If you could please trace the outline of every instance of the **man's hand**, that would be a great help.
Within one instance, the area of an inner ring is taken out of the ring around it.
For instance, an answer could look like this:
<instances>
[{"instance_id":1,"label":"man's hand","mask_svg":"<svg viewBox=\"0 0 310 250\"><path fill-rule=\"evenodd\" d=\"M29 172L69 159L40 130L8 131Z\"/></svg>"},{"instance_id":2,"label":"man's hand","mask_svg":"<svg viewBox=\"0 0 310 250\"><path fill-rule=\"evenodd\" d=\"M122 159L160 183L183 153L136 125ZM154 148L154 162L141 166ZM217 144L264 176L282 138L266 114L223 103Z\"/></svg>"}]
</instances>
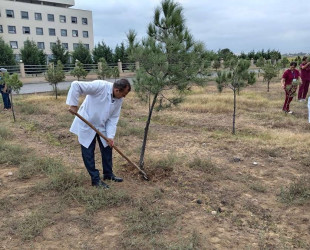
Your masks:
<instances>
[{"instance_id":1,"label":"man's hand","mask_svg":"<svg viewBox=\"0 0 310 250\"><path fill-rule=\"evenodd\" d=\"M114 140L109 138L108 138L107 142L110 147L113 148L114 144Z\"/></svg>"},{"instance_id":2,"label":"man's hand","mask_svg":"<svg viewBox=\"0 0 310 250\"><path fill-rule=\"evenodd\" d=\"M71 114L77 113L78 109L78 107L76 106L70 106L69 108L69 112L73 113Z\"/></svg>"}]
</instances>

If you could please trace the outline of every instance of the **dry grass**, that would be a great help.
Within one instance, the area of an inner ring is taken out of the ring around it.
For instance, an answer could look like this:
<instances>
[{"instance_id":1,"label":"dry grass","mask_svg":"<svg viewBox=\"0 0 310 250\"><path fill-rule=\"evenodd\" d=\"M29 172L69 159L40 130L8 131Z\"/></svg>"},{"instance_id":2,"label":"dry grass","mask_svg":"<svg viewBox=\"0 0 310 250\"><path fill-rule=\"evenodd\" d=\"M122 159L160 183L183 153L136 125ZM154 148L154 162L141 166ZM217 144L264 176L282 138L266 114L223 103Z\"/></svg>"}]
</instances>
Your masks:
<instances>
[{"instance_id":1,"label":"dry grass","mask_svg":"<svg viewBox=\"0 0 310 250\"><path fill-rule=\"evenodd\" d=\"M303 177L309 175L310 136L306 105L293 101L291 106L295 113L290 116L280 112L284 96L279 81L271 82L270 93L266 93L266 85L260 82L240 92L237 98L236 136L231 134L233 93L228 89L219 95L214 84L201 88L193 87L191 92L179 106L153 113L145 160L145 169L151 177L151 182L143 182L134 168L129 167L119 155L114 154L114 167L116 174L126 177L122 184L109 183L111 190L105 191L91 188L88 176L82 162L76 137L67 132L74 116L69 114L62 94L57 101L52 95L28 95L15 97L17 122L13 123L9 113L1 113L0 151L0 214L4 219L0 226L6 229L0 232L1 245L9 249L22 245L26 248L44 248L47 239L52 248L101 249L103 245L116 249L273 249L310 249L309 217L309 180ZM144 127L147 115L147 106L139 102L132 91L125 100L115 141L134 162L138 162ZM97 167L101 170L99 156L97 149ZM13 176L6 176L9 171L13 171ZM63 204L63 208L57 209L57 204ZM40 208L39 203L48 205ZM7 218L15 218L15 222Z\"/></svg>"}]
</instances>

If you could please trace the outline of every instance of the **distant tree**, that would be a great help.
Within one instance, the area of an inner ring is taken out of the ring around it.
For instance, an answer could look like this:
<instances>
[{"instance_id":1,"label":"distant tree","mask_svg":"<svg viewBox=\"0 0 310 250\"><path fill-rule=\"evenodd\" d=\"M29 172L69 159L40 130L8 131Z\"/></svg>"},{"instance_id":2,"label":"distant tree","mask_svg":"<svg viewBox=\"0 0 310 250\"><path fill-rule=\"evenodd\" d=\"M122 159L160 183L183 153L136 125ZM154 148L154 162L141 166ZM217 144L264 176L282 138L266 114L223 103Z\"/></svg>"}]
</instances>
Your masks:
<instances>
[{"instance_id":1,"label":"distant tree","mask_svg":"<svg viewBox=\"0 0 310 250\"><path fill-rule=\"evenodd\" d=\"M256 59L256 54L254 50L250 51L247 55L247 59L251 59L250 60L252 59L256 60L257 58Z\"/></svg>"},{"instance_id":2,"label":"distant tree","mask_svg":"<svg viewBox=\"0 0 310 250\"><path fill-rule=\"evenodd\" d=\"M221 60L221 57L224 61L229 59L230 58L235 56L234 53L227 48L223 49L219 49L217 55L218 53L218 58L220 58Z\"/></svg>"},{"instance_id":3,"label":"distant tree","mask_svg":"<svg viewBox=\"0 0 310 250\"><path fill-rule=\"evenodd\" d=\"M120 46L116 45L114 53L114 60L115 64L119 60L123 63L127 63L128 61L127 49L125 47L124 43L122 42Z\"/></svg>"},{"instance_id":4,"label":"distant tree","mask_svg":"<svg viewBox=\"0 0 310 250\"><path fill-rule=\"evenodd\" d=\"M232 57L230 58L225 61L224 62L224 67L230 69L228 70L233 70L237 64L238 62L238 61L237 57Z\"/></svg>"},{"instance_id":5,"label":"distant tree","mask_svg":"<svg viewBox=\"0 0 310 250\"><path fill-rule=\"evenodd\" d=\"M45 79L52 85L55 92L55 96L57 100L58 93L57 95L57 87L58 83L64 81L65 79L65 73L63 70L63 65L60 60L57 63L57 65L54 65L53 63L48 66L48 69L46 75L45 74Z\"/></svg>"},{"instance_id":6,"label":"distant tree","mask_svg":"<svg viewBox=\"0 0 310 250\"><path fill-rule=\"evenodd\" d=\"M281 68L287 68L289 66L290 62L288 58L287 57L283 57L280 62Z\"/></svg>"},{"instance_id":7,"label":"distant tree","mask_svg":"<svg viewBox=\"0 0 310 250\"><path fill-rule=\"evenodd\" d=\"M267 82L267 92L269 92L269 88L270 82L272 79L272 78L277 76L279 70L277 66L278 65L273 64L269 62L262 67L264 80L265 81Z\"/></svg>"},{"instance_id":8,"label":"distant tree","mask_svg":"<svg viewBox=\"0 0 310 250\"><path fill-rule=\"evenodd\" d=\"M101 58L98 63L102 64L101 65L98 69L97 74L99 79L105 79L111 77L112 73L112 71L110 67L108 65L105 59L103 58Z\"/></svg>"},{"instance_id":9,"label":"distant tree","mask_svg":"<svg viewBox=\"0 0 310 250\"><path fill-rule=\"evenodd\" d=\"M24 47L20 49L21 57L25 65L25 69L26 73L35 74L43 72L42 66L38 66L41 65L46 65L46 55L43 51L43 50L38 49L34 41L30 41L28 38L24 43ZM29 65L28 67L26 66Z\"/></svg>"},{"instance_id":10,"label":"distant tree","mask_svg":"<svg viewBox=\"0 0 310 250\"><path fill-rule=\"evenodd\" d=\"M179 3L169 0L163 0L160 6L155 9L153 22L149 24L146 38L142 40L141 45L135 49L131 49L136 43L133 39L129 40L130 49L133 53L132 58L141 63L134 82L135 91L141 99L147 101L149 105L148 115L144 131L144 135L140 157L139 167L143 168L144 164L144 156L149 128L154 108L158 100L163 99L162 108L180 103L184 94L188 89L190 84L204 82L205 78L200 76L203 72L206 54L203 45L194 41L185 25L183 10ZM126 34L130 38L134 37L135 31L134 34ZM168 90L175 90L174 93ZM171 94L167 96L167 91Z\"/></svg>"},{"instance_id":11,"label":"distant tree","mask_svg":"<svg viewBox=\"0 0 310 250\"><path fill-rule=\"evenodd\" d=\"M13 52L13 49L7 44L5 42L2 38L1 36L0 39L0 65L7 66L11 65L15 65L16 64L15 59Z\"/></svg>"},{"instance_id":12,"label":"distant tree","mask_svg":"<svg viewBox=\"0 0 310 250\"><path fill-rule=\"evenodd\" d=\"M258 70L258 79L260 76L261 68L263 67L265 63L265 59L261 56L257 59L256 63L256 67L260 68Z\"/></svg>"},{"instance_id":13,"label":"distant tree","mask_svg":"<svg viewBox=\"0 0 310 250\"><path fill-rule=\"evenodd\" d=\"M52 58L51 62L56 63L59 61L61 61L62 64L66 64L69 63L69 55L70 57L68 50L67 52L63 46L62 47L61 41L57 38L56 44L51 48L52 53L53 57L53 60Z\"/></svg>"},{"instance_id":14,"label":"distant tree","mask_svg":"<svg viewBox=\"0 0 310 250\"><path fill-rule=\"evenodd\" d=\"M19 78L18 74L15 73L11 75L8 74L10 73L5 73L4 78L4 82L6 83L7 87L9 90L10 97L11 101L11 108L13 116L14 122L16 121L15 112L14 110L13 99L12 91L14 91L17 93L19 93L20 90L23 85L23 84L19 79Z\"/></svg>"},{"instance_id":15,"label":"distant tree","mask_svg":"<svg viewBox=\"0 0 310 250\"><path fill-rule=\"evenodd\" d=\"M82 63L85 64L92 64L92 59L90 51L80 42L77 46L72 53L72 57L74 62L77 60Z\"/></svg>"},{"instance_id":16,"label":"distant tree","mask_svg":"<svg viewBox=\"0 0 310 250\"><path fill-rule=\"evenodd\" d=\"M240 59L248 59L247 55L243 52L241 52L241 54L237 57Z\"/></svg>"},{"instance_id":17,"label":"distant tree","mask_svg":"<svg viewBox=\"0 0 310 250\"><path fill-rule=\"evenodd\" d=\"M111 69L112 71L111 70L112 74L113 78L114 76L115 82L118 77L119 79L120 74L119 70L117 66L116 66Z\"/></svg>"},{"instance_id":18,"label":"distant tree","mask_svg":"<svg viewBox=\"0 0 310 250\"><path fill-rule=\"evenodd\" d=\"M233 120L232 133L235 134L235 129L236 107L236 95L241 89L246 87L246 86L254 84L256 80L255 77L255 73L253 72L248 73L250 72L248 70L250 66L250 62L248 60L240 59L234 69L231 72L227 73L223 71L219 71L216 80L219 92L221 92L222 91L224 87L228 87L233 91L234 97L233 116Z\"/></svg>"},{"instance_id":19,"label":"distant tree","mask_svg":"<svg viewBox=\"0 0 310 250\"><path fill-rule=\"evenodd\" d=\"M261 58L260 56L256 62L256 66L262 68L263 67L265 63L265 59L261 56Z\"/></svg>"},{"instance_id":20,"label":"distant tree","mask_svg":"<svg viewBox=\"0 0 310 250\"><path fill-rule=\"evenodd\" d=\"M84 64L79 61L77 61L76 65L72 71L70 73L72 76L77 77L78 81L79 81L82 76L84 80L88 74L88 72L84 69L83 65Z\"/></svg>"},{"instance_id":21,"label":"distant tree","mask_svg":"<svg viewBox=\"0 0 310 250\"><path fill-rule=\"evenodd\" d=\"M96 64L101 58L103 58L105 59L107 63L113 63L114 61L114 57L112 49L102 41L101 43L97 43L99 44L94 48L92 53L93 55L93 59Z\"/></svg>"},{"instance_id":22,"label":"distant tree","mask_svg":"<svg viewBox=\"0 0 310 250\"><path fill-rule=\"evenodd\" d=\"M213 65L212 66L216 71L221 67L221 63L219 59L217 59L213 61Z\"/></svg>"},{"instance_id":23,"label":"distant tree","mask_svg":"<svg viewBox=\"0 0 310 250\"><path fill-rule=\"evenodd\" d=\"M296 65L300 65L302 61L301 57L299 56L298 56L293 60L298 64Z\"/></svg>"}]
</instances>

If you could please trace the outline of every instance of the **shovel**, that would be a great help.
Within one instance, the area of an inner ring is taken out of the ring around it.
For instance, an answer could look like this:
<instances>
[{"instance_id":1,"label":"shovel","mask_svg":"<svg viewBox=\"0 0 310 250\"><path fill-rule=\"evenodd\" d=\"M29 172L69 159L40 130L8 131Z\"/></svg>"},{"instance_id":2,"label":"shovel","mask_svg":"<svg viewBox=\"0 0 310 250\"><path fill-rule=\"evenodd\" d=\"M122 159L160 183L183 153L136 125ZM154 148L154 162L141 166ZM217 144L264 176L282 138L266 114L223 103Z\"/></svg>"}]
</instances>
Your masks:
<instances>
[{"instance_id":1,"label":"shovel","mask_svg":"<svg viewBox=\"0 0 310 250\"><path fill-rule=\"evenodd\" d=\"M113 147L122 157L126 159L128 163L138 169L139 171L142 175L145 180L149 180L148 176L146 174L141 168L131 161L128 157L123 154L119 148L114 145L113 146ZM105 136L97 129L88 121L86 119L76 112L75 112L70 109L69 108L69 112L73 114L83 121L84 122L90 127L100 136L105 140L108 141L108 138Z\"/></svg>"}]
</instances>

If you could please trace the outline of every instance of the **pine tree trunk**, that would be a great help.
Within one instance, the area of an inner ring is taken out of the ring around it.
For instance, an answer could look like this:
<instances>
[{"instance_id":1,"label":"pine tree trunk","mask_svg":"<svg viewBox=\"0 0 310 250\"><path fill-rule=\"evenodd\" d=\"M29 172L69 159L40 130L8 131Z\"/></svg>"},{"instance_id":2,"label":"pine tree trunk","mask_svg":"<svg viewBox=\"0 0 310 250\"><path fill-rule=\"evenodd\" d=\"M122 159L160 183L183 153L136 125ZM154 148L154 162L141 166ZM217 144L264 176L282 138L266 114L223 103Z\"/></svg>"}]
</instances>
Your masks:
<instances>
[{"instance_id":1,"label":"pine tree trunk","mask_svg":"<svg viewBox=\"0 0 310 250\"><path fill-rule=\"evenodd\" d=\"M267 86L267 91L268 93L270 88L269 87L270 81L268 79Z\"/></svg>"},{"instance_id":2,"label":"pine tree trunk","mask_svg":"<svg viewBox=\"0 0 310 250\"><path fill-rule=\"evenodd\" d=\"M236 88L233 89L234 95L234 104L233 119L233 123L232 134L236 135L235 134L235 125L236 111Z\"/></svg>"},{"instance_id":3,"label":"pine tree trunk","mask_svg":"<svg viewBox=\"0 0 310 250\"><path fill-rule=\"evenodd\" d=\"M10 93L11 101L11 108L13 116L14 122L16 121L15 112L14 111L13 98L12 92Z\"/></svg>"},{"instance_id":4,"label":"pine tree trunk","mask_svg":"<svg viewBox=\"0 0 310 250\"><path fill-rule=\"evenodd\" d=\"M155 95L149 110L149 114L148 117L144 131L144 135L143 142L141 150L139 165L140 168L143 169L144 169L144 157L146 146L147 139L149 128L149 127L151 120L152 113L156 102L157 100L158 94L159 93L155 94Z\"/></svg>"},{"instance_id":5,"label":"pine tree trunk","mask_svg":"<svg viewBox=\"0 0 310 250\"><path fill-rule=\"evenodd\" d=\"M56 97L56 100L58 95L57 90L57 84L55 84Z\"/></svg>"}]
</instances>

